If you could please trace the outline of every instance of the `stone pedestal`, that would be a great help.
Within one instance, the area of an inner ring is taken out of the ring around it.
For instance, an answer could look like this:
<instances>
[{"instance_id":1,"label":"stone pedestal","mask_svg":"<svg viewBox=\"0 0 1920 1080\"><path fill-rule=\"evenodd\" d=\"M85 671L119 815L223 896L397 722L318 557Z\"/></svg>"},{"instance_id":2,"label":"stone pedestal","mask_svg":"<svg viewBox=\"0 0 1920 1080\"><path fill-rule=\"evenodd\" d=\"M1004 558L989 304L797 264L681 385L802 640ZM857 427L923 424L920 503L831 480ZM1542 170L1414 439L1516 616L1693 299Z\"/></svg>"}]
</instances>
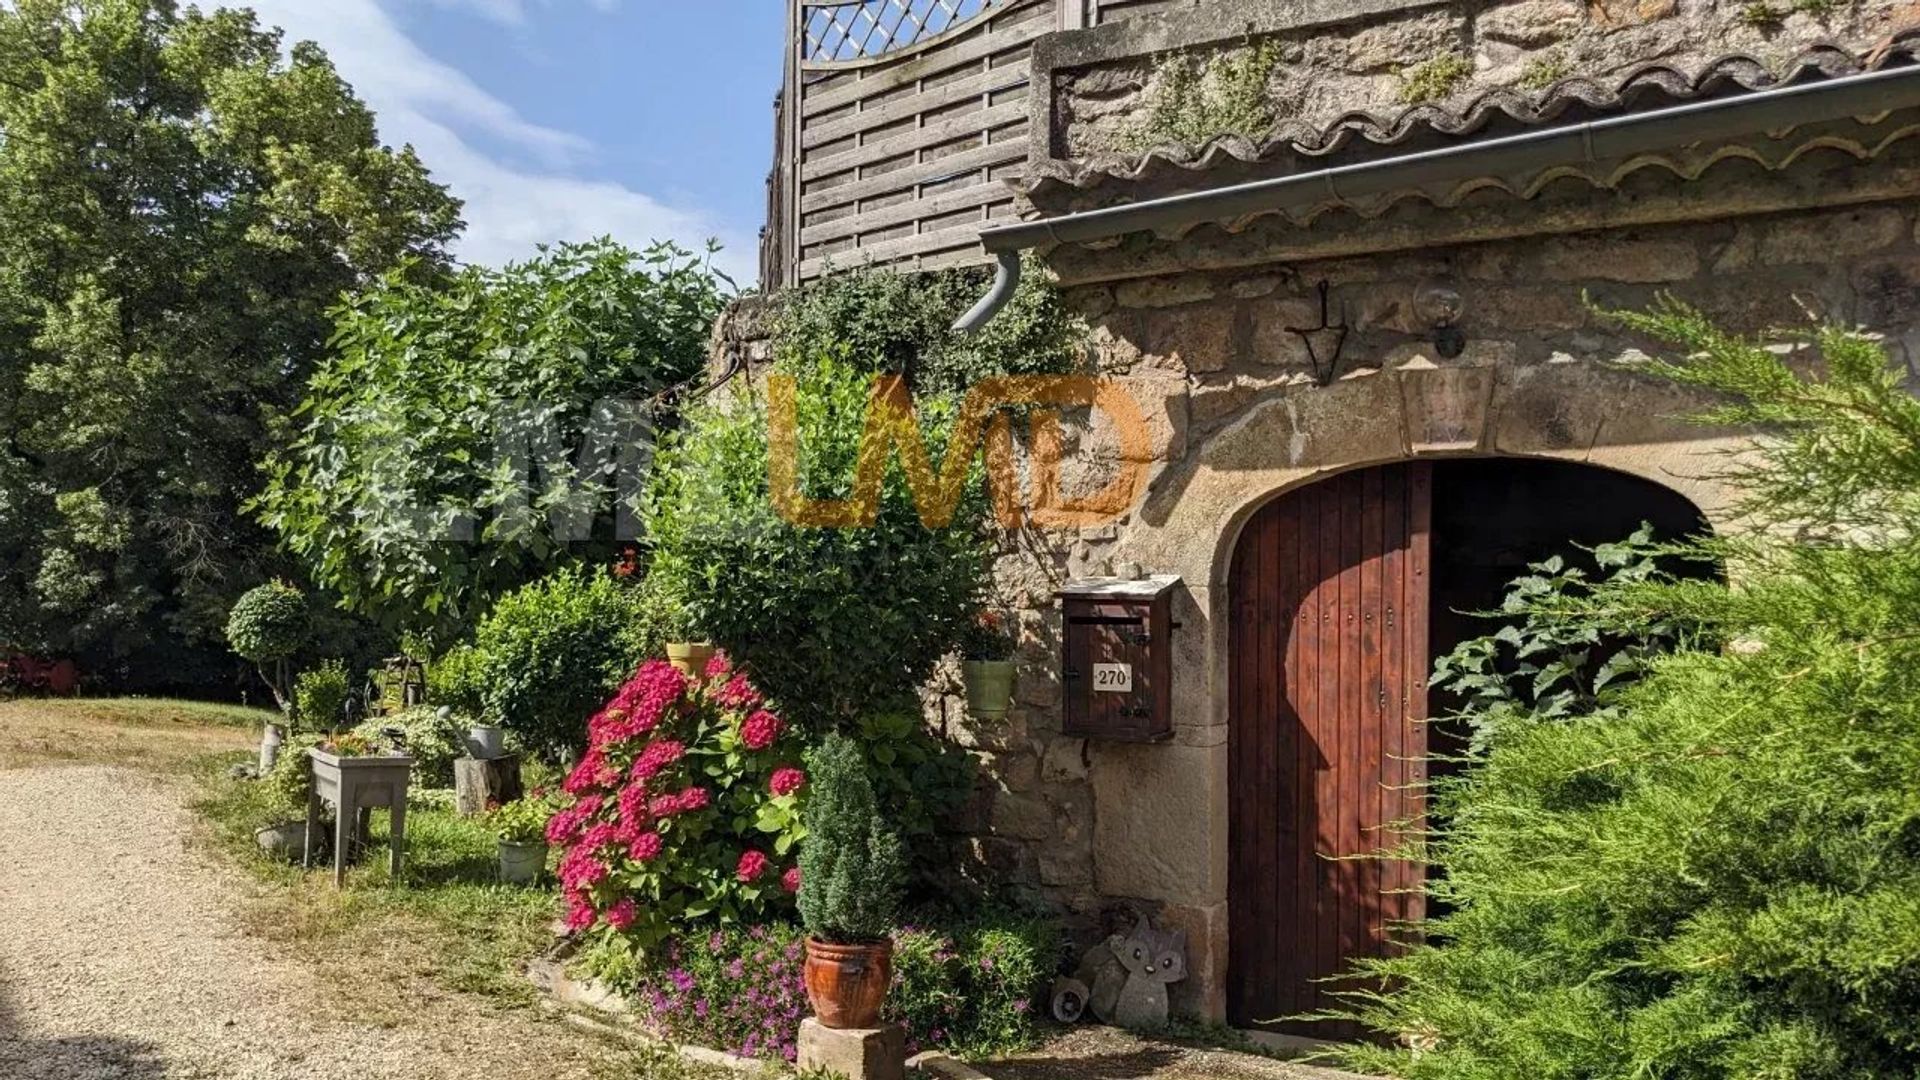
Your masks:
<instances>
[{"instance_id":1,"label":"stone pedestal","mask_svg":"<svg viewBox=\"0 0 1920 1080\"><path fill-rule=\"evenodd\" d=\"M797 1066L801 1071L818 1070L850 1080L905 1080L905 1041L903 1029L892 1025L876 1029L831 1030L811 1017L802 1021L799 1033Z\"/></svg>"}]
</instances>

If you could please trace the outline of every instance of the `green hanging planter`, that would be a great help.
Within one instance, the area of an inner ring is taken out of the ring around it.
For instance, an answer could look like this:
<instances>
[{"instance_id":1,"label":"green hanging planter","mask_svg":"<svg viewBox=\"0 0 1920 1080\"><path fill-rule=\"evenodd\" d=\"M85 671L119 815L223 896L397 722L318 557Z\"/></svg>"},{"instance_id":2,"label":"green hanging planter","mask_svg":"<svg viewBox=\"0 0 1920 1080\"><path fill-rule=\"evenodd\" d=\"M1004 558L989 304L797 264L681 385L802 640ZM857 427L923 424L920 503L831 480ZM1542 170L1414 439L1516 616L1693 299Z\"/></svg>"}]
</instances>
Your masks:
<instances>
[{"instance_id":1,"label":"green hanging planter","mask_svg":"<svg viewBox=\"0 0 1920 1080\"><path fill-rule=\"evenodd\" d=\"M1017 667L1013 660L967 660L962 662L962 677L965 686L969 713L977 719L1003 720L1011 707Z\"/></svg>"}]
</instances>

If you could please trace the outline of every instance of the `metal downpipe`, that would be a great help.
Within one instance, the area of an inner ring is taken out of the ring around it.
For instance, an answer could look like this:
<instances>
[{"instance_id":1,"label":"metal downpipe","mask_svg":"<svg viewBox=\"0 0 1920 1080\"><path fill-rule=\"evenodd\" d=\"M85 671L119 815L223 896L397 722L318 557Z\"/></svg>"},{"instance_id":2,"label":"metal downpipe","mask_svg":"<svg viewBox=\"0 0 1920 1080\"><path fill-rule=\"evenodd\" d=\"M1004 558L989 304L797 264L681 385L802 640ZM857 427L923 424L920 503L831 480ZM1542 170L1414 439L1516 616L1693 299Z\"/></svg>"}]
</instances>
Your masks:
<instances>
[{"instance_id":1,"label":"metal downpipe","mask_svg":"<svg viewBox=\"0 0 1920 1080\"><path fill-rule=\"evenodd\" d=\"M996 252L996 273L988 292L953 324L953 330L963 333L974 333L990 322L1011 298L1018 287L1021 277L1021 253L1017 248Z\"/></svg>"}]
</instances>

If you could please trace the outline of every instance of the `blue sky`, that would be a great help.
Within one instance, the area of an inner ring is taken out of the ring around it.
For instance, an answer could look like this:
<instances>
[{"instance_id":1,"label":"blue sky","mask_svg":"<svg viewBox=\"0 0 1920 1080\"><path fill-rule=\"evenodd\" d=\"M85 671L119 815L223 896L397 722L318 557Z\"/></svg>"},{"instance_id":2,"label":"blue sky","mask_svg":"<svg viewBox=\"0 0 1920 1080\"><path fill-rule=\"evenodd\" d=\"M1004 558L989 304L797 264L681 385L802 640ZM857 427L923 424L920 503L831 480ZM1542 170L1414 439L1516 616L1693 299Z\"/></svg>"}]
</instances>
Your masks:
<instances>
[{"instance_id":1,"label":"blue sky","mask_svg":"<svg viewBox=\"0 0 1920 1080\"><path fill-rule=\"evenodd\" d=\"M772 100L779 85L784 5L776 0L221 0L227 6L249 6L293 39L316 40L379 116L385 141L414 144L437 178L467 202L468 231L456 252L467 261L490 263L526 256L536 243L611 234L635 247L657 237L692 246L714 235L727 245L721 264L744 285L751 283L772 143Z\"/></svg>"}]
</instances>

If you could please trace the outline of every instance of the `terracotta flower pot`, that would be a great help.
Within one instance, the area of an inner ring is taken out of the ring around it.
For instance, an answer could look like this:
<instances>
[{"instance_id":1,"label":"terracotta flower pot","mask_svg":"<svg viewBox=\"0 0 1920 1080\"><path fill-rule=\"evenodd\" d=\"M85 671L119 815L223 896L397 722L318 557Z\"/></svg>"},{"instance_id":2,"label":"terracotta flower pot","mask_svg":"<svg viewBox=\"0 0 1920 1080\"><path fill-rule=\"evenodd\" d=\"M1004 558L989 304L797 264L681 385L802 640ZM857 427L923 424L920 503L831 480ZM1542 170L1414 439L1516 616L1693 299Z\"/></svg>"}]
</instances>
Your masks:
<instances>
[{"instance_id":1,"label":"terracotta flower pot","mask_svg":"<svg viewBox=\"0 0 1920 1080\"><path fill-rule=\"evenodd\" d=\"M890 984L893 946L891 940L865 944L836 944L809 937L806 942L805 985L817 1019L829 1029L870 1029L878 1026L881 1007Z\"/></svg>"},{"instance_id":2,"label":"terracotta flower pot","mask_svg":"<svg viewBox=\"0 0 1920 1080\"><path fill-rule=\"evenodd\" d=\"M672 666L686 676L698 678L703 676L706 666L716 653L716 648L711 642L675 642L666 645L667 659Z\"/></svg>"},{"instance_id":3,"label":"terracotta flower pot","mask_svg":"<svg viewBox=\"0 0 1920 1080\"><path fill-rule=\"evenodd\" d=\"M1009 660L970 660L962 662L962 675L970 714L978 719L993 720L1004 719L1010 709L1017 669L1016 662Z\"/></svg>"}]
</instances>

